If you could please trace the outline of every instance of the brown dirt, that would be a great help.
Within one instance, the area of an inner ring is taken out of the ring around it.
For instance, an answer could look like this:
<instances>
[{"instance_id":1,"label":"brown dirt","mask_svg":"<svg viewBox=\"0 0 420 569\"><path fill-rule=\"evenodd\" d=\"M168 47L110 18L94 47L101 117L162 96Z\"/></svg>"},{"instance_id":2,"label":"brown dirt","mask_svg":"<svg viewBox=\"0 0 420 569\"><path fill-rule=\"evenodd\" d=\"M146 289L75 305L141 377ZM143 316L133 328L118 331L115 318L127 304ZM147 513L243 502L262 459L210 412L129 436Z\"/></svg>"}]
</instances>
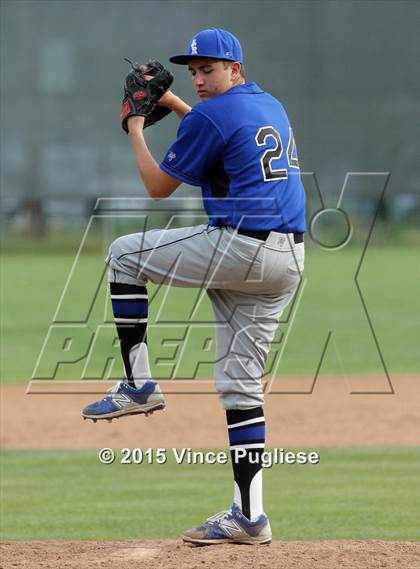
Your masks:
<instances>
[{"instance_id":1,"label":"brown dirt","mask_svg":"<svg viewBox=\"0 0 420 569\"><path fill-rule=\"evenodd\" d=\"M147 418L143 416L122 418L111 423L104 421L96 423L81 420L80 409L86 404L101 397L105 386L82 386L74 384L61 387L64 392L48 395L39 393L45 386L32 387L32 394L25 394L25 388L20 386L2 386L1 391L1 446L8 448L99 448L106 446L117 448L126 447L161 447L222 448L226 446L225 416L216 395L199 393L199 389L210 391L212 384L194 386L196 393L190 394L170 393L171 386L167 386L167 409ZM308 389L308 381L296 379L281 382L282 390L290 393L266 395L266 414L268 430L267 447L307 447L315 450L320 447L326 447L419 445L420 439L419 377L400 376L391 378L395 394L350 394L355 389L374 390L375 378L355 378L350 382L328 377L318 380L312 394L304 394ZM384 390L383 381L376 380L377 391ZM77 389L91 392L75 395L68 392ZM292 390L300 393L291 394Z\"/></svg>"},{"instance_id":2,"label":"brown dirt","mask_svg":"<svg viewBox=\"0 0 420 569\"><path fill-rule=\"evenodd\" d=\"M258 569L370 569L419 569L420 544L408 542L358 541L286 542L274 542L269 546L254 547L234 545L221 545L210 547L189 547L178 542L166 540L162 541L75 542L4 542L1 547L2 555L0 565L1 569L14 569L18 568L31 569L37 568L48 569L52 568L69 569L147 569L202 569L206 568L219 569L223 567L236 568L250 567Z\"/></svg>"},{"instance_id":3,"label":"brown dirt","mask_svg":"<svg viewBox=\"0 0 420 569\"><path fill-rule=\"evenodd\" d=\"M268 547L257 547L224 545L194 549L177 541L136 541L106 542L3 542L1 548L0 569L74 569L172 569L218 569L227 566L231 569L253 568L266 569L419 569L420 544L411 542L361 541L275 542ZM82 421L79 408L100 397L104 385L76 387L80 394L71 394L75 386L55 386L55 395L40 394L46 386L33 386L29 396L21 386L2 386L1 391L1 446L9 448L46 448L157 447L225 447L226 439L224 413L216 396L198 391L211 391L209 384L194 386L195 394L170 393L172 386L167 387L167 411L148 417L128 417L111 423ZM294 447L307 448L383 445L418 445L420 441L419 378L402 376L391 378L395 394L377 394L353 395L350 391L389 391L382 379L367 377L352 378L347 381L327 377L318 381L312 394L304 394L311 387L307 379L281 380L281 394L267 395L266 414L268 429L268 446L288 448Z\"/></svg>"}]
</instances>

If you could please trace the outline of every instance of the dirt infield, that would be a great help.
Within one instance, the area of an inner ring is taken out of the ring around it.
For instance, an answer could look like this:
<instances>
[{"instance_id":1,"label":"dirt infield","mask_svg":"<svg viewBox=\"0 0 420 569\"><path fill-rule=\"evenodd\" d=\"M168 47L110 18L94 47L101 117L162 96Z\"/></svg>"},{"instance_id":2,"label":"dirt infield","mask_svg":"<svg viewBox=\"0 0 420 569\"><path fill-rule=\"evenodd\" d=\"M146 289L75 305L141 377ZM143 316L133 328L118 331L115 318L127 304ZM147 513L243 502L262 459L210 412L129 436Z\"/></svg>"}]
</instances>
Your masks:
<instances>
[{"instance_id":1,"label":"dirt infield","mask_svg":"<svg viewBox=\"0 0 420 569\"><path fill-rule=\"evenodd\" d=\"M1 545L0 569L89 569L143 569L219 569L227 565L231 569L250 567L265 569L396 569L415 569L419 567L420 545L413 542L359 541L274 542L269 546L258 547L223 545L195 549L173 540L148 541L82 542L5 542ZM1 390L1 444L3 448L98 448L102 446L123 447L226 447L225 417L217 396L199 393L184 395L171 393L167 394L167 410L148 418L138 417L125 418L111 423L82 421L79 408L101 396L88 393L47 395L38 393L25 394L25 386L3 386ZM268 428L268 446L309 448L330 447L418 445L420 441L419 379L414 376L392 377L395 394L379 394L351 395L353 390L384 390L383 380L361 377L346 381L327 377L318 381L312 394L304 394L308 389L308 381L296 379L282 382L282 390L289 393L267 395L266 412Z\"/></svg>"},{"instance_id":2,"label":"dirt infield","mask_svg":"<svg viewBox=\"0 0 420 569\"><path fill-rule=\"evenodd\" d=\"M206 568L219 569L226 566L232 569L251 567L258 569L369 569L419 569L420 544L408 542L357 541L287 542L274 542L269 546L256 547L233 545L222 545L210 547L190 547L175 541L161 541L76 542L31 542L27 543L5 542L1 547L1 557L0 568L5 569L25 568L54 569L89 569L97 567L103 569L201 569Z\"/></svg>"},{"instance_id":3,"label":"dirt infield","mask_svg":"<svg viewBox=\"0 0 420 569\"><path fill-rule=\"evenodd\" d=\"M226 444L225 416L216 394L199 394L199 388L208 391L212 384L197 386L194 394L171 393L168 386L167 409L150 417L126 417L109 423L105 421L95 423L81 420L80 409L86 404L101 397L102 386L96 387L96 394L89 393L76 395L68 393L69 389L94 391L92 386L66 386L67 393L48 395L37 393L35 387L32 394L25 395L25 386L3 386L1 390L1 447L7 448L100 448L104 446L121 447L159 447L224 448ZM268 394L265 409L268 430L267 447L334 447L418 445L420 441L419 379L413 376L392 377L395 394L350 394L355 390L384 390L384 380L358 377L347 380L328 378L318 380L312 394L304 394L308 389L308 381L296 379L281 382L282 394Z\"/></svg>"}]
</instances>

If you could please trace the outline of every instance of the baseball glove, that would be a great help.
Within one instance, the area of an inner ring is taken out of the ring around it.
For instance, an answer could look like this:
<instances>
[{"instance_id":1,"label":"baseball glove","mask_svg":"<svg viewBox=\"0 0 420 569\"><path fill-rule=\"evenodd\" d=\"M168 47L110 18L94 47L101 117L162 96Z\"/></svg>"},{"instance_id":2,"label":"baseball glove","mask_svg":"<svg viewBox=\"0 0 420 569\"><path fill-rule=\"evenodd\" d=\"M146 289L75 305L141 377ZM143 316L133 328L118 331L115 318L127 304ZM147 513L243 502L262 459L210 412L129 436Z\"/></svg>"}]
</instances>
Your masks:
<instances>
[{"instance_id":1,"label":"baseball glove","mask_svg":"<svg viewBox=\"0 0 420 569\"><path fill-rule=\"evenodd\" d=\"M173 81L173 75L158 62L154 60L140 66L126 59L131 65L131 70L126 77L124 87L124 94L120 117L123 130L128 133L127 121L130 116L145 116L144 128L151 126L171 112L170 108L157 106L157 102L169 88ZM146 80L146 76L152 77Z\"/></svg>"}]
</instances>

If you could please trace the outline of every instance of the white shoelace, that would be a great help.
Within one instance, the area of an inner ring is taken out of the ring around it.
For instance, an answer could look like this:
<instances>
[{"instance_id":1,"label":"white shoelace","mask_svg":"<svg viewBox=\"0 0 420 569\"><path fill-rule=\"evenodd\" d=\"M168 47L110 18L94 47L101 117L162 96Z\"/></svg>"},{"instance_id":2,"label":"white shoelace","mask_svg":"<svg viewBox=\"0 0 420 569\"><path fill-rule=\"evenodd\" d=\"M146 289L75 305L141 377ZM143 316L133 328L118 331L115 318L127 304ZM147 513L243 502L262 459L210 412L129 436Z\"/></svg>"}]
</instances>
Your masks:
<instances>
[{"instance_id":1,"label":"white shoelace","mask_svg":"<svg viewBox=\"0 0 420 569\"><path fill-rule=\"evenodd\" d=\"M108 389L107 388L107 392L114 393L118 392L119 389L121 385L127 381L124 377L124 379L120 380L113 386ZM104 402L109 396L107 396L103 398Z\"/></svg>"},{"instance_id":2,"label":"white shoelace","mask_svg":"<svg viewBox=\"0 0 420 569\"><path fill-rule=\"evenodd\" d=\"M221 519L226 519L231 512L230 510L224 510L226 511L222 511L208 518L206 521L215 522L223 520Z\"/></svg>"},{"instance_id":3,"label":"white shoelace","mask_svg":"<svg viewBox=\"0 0 420 569\"><path fill-rule=\"evenodd\" d=\"M121 385L122 384L127 381L125 379L121 379L123 380L120 380L113 386L107 390L108 392L115 393L118 391Z\"/></svg>"}]
</instances>

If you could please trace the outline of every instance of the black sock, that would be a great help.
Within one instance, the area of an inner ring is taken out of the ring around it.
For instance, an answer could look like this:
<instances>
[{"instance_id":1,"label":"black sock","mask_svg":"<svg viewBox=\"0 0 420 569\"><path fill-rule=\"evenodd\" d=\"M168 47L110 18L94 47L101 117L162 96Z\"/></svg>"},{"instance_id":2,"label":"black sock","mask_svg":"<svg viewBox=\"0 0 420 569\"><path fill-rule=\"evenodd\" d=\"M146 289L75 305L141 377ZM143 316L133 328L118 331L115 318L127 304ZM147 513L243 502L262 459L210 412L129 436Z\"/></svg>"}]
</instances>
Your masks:
<instances>
[{"instance_id":1,"label":"black sock","mask_svg":"<svg viewBox=\"0 0 420 569\"><path fill-rule=\"evenodd\" d=\"M235 501L242 511L243 515L250 519L256 518L263 512L262 501L262 474L261 457L264 451L265 439L265 424L263 407L257 407L247 410L227 410L226 412L235 485Z\"/></svg>"},{"instance_id":2,"label":"black sock","mask_svg":"<svg viewBox=\"0 0 420 569\"><path fill-rule=\"evenodd\" d=\"M148 300L146 287L121 283L110 283L110 290L115 323L120 341L121 352L127 379L131 387L136 387L133 375L132 364L130 361L130 350L135 346L141 343L147 343L147 330Z\"/></svg>"}]
</instances>

